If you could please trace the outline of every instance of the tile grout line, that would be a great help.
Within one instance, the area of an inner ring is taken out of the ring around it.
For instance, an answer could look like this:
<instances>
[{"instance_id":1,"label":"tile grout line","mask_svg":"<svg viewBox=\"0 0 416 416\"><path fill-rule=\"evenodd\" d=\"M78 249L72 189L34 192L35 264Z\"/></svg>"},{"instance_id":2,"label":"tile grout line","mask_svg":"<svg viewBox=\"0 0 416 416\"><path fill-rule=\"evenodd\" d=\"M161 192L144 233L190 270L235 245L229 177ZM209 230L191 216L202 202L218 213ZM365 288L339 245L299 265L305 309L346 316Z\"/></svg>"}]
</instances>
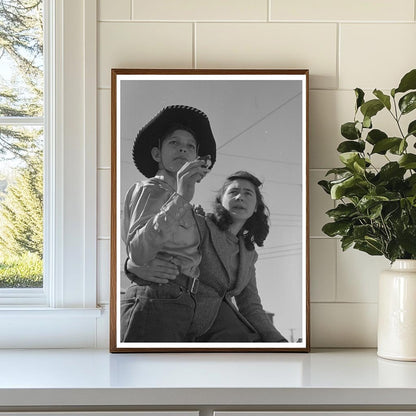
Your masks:
<instances>
[{"instance_id":1,"label":"tile grout line","mask_svg":"<svg viewBox=\"0 0 416 416\"><path fill-rule=\"evenodd\" d=\"M343 24L366 25L384 25L388 24L395 25L404 25L402 24L414 25L414 20L377 20L379 21L371 20L322 20L316 19L312 20L280 19L273 20L255 19L207 19L206 20L200 19L145 19L111 19L101 18L96 21L103 24L110 23L163 23L211 23L213 24L218 23L223 23L227 24L238 23L256 24L261 23L292 24L305 24L309 25L322 24ZM133 6L131 6L131 15L134 11Z\"/></svg>"},{"instance_id":2,"label":"tile grout line","mask_svg":"<svg viewBox=\"0 0 416 416\"><path fill-rule=\"evenodd\" d=\"M316 304L325 305L333 305L337 306L342 305L376 305L379 303L376 301L341 301L337 302L329 301L321 301L317 300L319 301L311 301L311 305L312 304L318 305Z\"/></svg>"},{"instance_id":3,"label":"tile grout line","mask_svg":"<svg viewBox=\"0 0 416 416\"><path fill-rule=\"evenodd\" d=\"M309 235L309 239L312 240L318 240L323 239L332 241L335 240L340 240L340 237L330 237L323 234L324 235L310 236Z\"/></svg>"},{"instance_id":4,"label":"tile grout line","mask_svg":"<svg viewBox=\"0 0 416 416\"><path fill-rule=\"evenodd\" d=\"M341 24L337 23L336 41L337 43L336 65L337 81L336 90L339 90L340 84L340 78L341 58Z\"/></svg>"},{"instance_id":5,"label":"tile grout line","mask_svg":"<svg viewBox=\"0 0 416 416\"><path fill-rule=\"evenodd\" d=\"M193 32L192 33L192 68L196 69L197 67L196 47L196 36L197 26L196 28L197 23L195 22L193 22L192 27Z\"/></svg>"},{"instance_id":6,"label":"tile grout line","mask_svg":"<svg viewBox=\"0 0 416 416\"><path fill-rule=\"evenodd\" d=\"M338 303L338 254L337 256L338 250L338 244L340 244L340 240L338 240L337 240L335 245L334 243L334 253L333 253L335 261L335 274L334 279L335 277L334 288L334 302L337 303Z\"/></svg>"},{"instance_id":7,"label":"tile grout line","mask_svg":"<svg viewBox=\"0 0 416 416\"><path fill-rule=\"evenodd\" d=\"M271 21L271 0L268 0L267 3L267 22L270 23Z\"/></svg>"}]
</instances>

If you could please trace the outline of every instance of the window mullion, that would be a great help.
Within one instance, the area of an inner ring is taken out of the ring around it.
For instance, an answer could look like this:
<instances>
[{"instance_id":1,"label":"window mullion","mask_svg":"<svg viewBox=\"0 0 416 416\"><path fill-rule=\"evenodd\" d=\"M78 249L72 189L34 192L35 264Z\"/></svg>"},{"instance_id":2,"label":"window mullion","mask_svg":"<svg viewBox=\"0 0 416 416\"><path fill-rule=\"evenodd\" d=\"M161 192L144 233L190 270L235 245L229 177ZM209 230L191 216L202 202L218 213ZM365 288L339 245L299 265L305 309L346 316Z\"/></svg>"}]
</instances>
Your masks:
<instances>
[{"instance_id":1,"label":"window mullion","mask_svg":"<svg viewBox=\"0 0 416 416\"><path fill-rule=\"evenodd\" d=\"M45 122L45 121L44 117L0 117L0 125L13 126L43 126Z\"/></svg>"}]
</instances>

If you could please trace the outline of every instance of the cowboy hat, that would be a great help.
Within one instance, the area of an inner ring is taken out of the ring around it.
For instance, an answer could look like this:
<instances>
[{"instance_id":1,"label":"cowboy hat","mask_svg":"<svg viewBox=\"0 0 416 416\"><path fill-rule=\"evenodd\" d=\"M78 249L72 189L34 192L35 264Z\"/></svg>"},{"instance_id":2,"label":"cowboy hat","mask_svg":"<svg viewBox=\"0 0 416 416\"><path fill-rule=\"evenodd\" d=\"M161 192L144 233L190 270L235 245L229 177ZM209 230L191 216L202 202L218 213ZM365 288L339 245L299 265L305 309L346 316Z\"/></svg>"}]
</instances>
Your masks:
<instances>
[{"instance_id":1,"label":"cowboy hat","mask_svg":"<svg viewBox=\"0 0 416 416\"><path fill-rule=\"evenodd\" d=\"M177 124L188 128L194 133L194 137L198 145L198 154L202 156L210 155L212 167L215 162L216 156L216 144L207 115L199 109L193 107L182 105L172 105L162 109L159 113L142 128L137 135L133 147L133 160L135 165L143 175L149 178L155 176L158 170L158 164L153 158L151 154L152 148L159 146L160 141L170 128Z\"/></svg>"}]
</instances>

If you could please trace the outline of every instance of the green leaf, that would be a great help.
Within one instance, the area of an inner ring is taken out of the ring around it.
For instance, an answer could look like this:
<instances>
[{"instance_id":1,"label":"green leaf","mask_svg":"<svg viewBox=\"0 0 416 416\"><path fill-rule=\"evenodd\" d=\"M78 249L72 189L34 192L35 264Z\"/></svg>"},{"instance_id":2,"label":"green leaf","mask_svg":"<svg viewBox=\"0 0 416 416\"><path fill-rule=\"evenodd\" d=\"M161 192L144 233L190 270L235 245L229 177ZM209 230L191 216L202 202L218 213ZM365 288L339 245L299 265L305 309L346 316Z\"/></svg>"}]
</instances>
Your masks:
<instances>
[{"instance_id":1,"label":"green leaf","mask_svg":"<svg viewBox=\"0 0 416 416\"><path fill-rule=\"evenodd\" d=\"M354 246L354 248L367 253L367 254L375 256L383 254L381 250L381 245L375 246L371 243L377 243L377 241L372 240L370 244L370 242L356 242Z\"/></svg>"},{"instance_id":2,"label":"green leaf","mask_svg":"<svg viewBox=\"0 0 416 416\"><path fill-rule=\"evenodd\" d=\"M416 155L414 154L409 153L404 155L398 160L399 166L406 169L416 169Z\"/></svg>"},{"instance_id":3,"label":"green leaf","mask_svg":"<svg viewBox=\"0 0 416 416\"><path fill-rule=\"evenodd\" d=\"M375 144L371 153L374 154L384 154L389 150L395 146L399 147L401 143L402 139L394 137L389 137L379 141Z\"/></svg>"},{"instance_id":4,"label":"green leaf","mask_svg":"<svg viewBox=\"0 0 416 416\"><path fill-rule=\"evenodd\" d=\"M407 196L411 196L415 198L416 198L416 174L412 174L414 175L409 176L405 181L408 187L408 191L406 193ZM414 222L416 223L416 217ZM414 205L414 202L411 204Z\"/></svg>"},{"instance_id":5,"label":"green leaf","mask_svg":"<svg viewBox=\"0 0 416 416\"><path fill-rule=\"evenodd\" d=\"M334 184L331 188L331 198L335 200L339 199L343 196L345 195L346 190L353 187L357 184L358 180L356 177L352 176L350 178L344 179L338 183Z\"/></svg>"},{"instance_id":6,"label":"green leaf","mask_svg":"<svg viewBox=\"0 0 416 416\"><path fill-rule=\"evenodd\" d=\"M363 128L372 128L372 122L371 117L370 117L366 115L367 116L364 116L362 124L363 126Z\"/></svg>"},{"instance_id":7,"label":"green leaf","mask_svg":"<svg viewBox=\"0 0 416 416\"><path fill-rule=\"evenodd\" d=\"M410 196L406 198L411 206L411 207L415 208L416 206L416 194L412 193L411 196ZM412 210L411 209L411 214L413 219L413 214L416 214L416 211ZM416 217L415 215L414 220L416 220Z\"/></svg>"},{"instance_id":8,"label":"green leaf","mask_svg":"<svg viewBox=\"0 0 416 416\"><path fill-rule=\"evenodd\" d=\"M403 96L399 101L399 107L402 114L406 114L412 111L416 108L416 92L411 92Z\"/></svg>"},{"instance_id":9,"label":"green leaf","mask_svg":"<svg viewBox=\"0 0 416 416\"><path fill-rule=\"evenodd\" d=\"M358 111L358 110L364 102L364 96L365 94L363 90L359 88L355 88L356 102L356 111Z\"/></svg>"},{"instance_id":10,"label":"green leaf","mask_svg":"<svg viewBox=\"0 0 416 416\"><path fill-rule=\"evenodd\" d=\"M370 131L367 136L366 141L373 145L374 145L381 140L386 138L389 136L384 132L383 131L376 129L374 129Z\"/></svg>"},{"instance_id":11,"label":"green leaf","mask_svg":"<svg viewBox=\"0 0 416 416\"><path fill-rule=\"evenodd\" d=\"M404 75L400 82L399 87L395 90L396 94L397 92L401 92L403 93L407 91L412 89L416 89L416 69L412 69L411 71Z\"/></svg>"},{"instance_id":12,"label":"green leaf","mask_svg":"<svg viewBox=\"0 0 416 416\"><path fill-rule=\"evenodd\" d=\"M387 245L387 253L386 257L391 261L393 261L397 259L398 258L402 258L403 254L397 239L392 239Z\"/></svg>"},{"instance_id":13,"label":"green leaf","mask_svg":"<svg viewBox=\"0 0 416 416\"><path fill-rule=\"evenodd\" d=\"M416 185L416 174L413 174L407 178L406 181L408 182L409 186L412 186Z\"/></svg>"},{"instance_id":14,"label":"green leaf","mask_svg":"<svg viewBox=\"0 0 416 416\"><path fill-rule=\"evenodd\" d=\"M355 140L360 138L361 136L360 130L357 127L357 122L348 122L341 125L341 135L345 138L349 140Z\"/></svg>"},{"instance_id":15,"label":"green leaf","mask_svg":"<svg viewBox=\"0 0 416 416\"><path fill-rule=\"evenodd\" d=\"M377 99L373 99L364 103L361 107L361 111L365 118L370 118L376 115L379 111L383 109L384 107L383 103L381 102Z\"/></svg>"},{"instance_id":16,"label":"green leaf","mask_svg":"<svg viewBox=\"0 0 416 416\"><path fill-rule=\"evenodd\" d=\"M370 159L361 157L359 153L355 152L347 152L339 154L339 158L346 166L352 170L351 174L357 173L360 175L364 174L366 168L369 164L369 160Z\"/></svg>"},{"instance_id":17,"label":"green leaf","mask_svg":"<svg viewBox=\"0 0 416 416\"><path fill-rule=\"evenodd\" d=\"M416 254L416 226L412 226L407 228L399 235L398 241L401 247L406 251L412 254Z\"/></svg>"},{"instance_id":18,"label":"green leaf","mask_svg":"<svg viewBox=\"0 0 416 416\"><path fill-rule=\"evenodd\" d=\"M348 236L343 236L341 239L341 246L343 251L351 247L354 242L354 238L352 236L346 235Z\"/></svg>"},{"instance_id":19,"label":"green leaf","mask_svg":"<svg viewBox=\"0 0 416 416\"><path fill-rule=\"evenodd\" d=\"M404 175L406 171L406 169L400 167L399 163L395 162L390 162L382 166L382 167L379 172L378 175L381 181L388 181L392 178L394 177L403 178Z\"/></svg>"},{"instance_id":20,"label":"green leaf","mask_svg":"<svg viewBox=\"0 0 416 416\"><path fill-rule=\"evenodd\" d=\"M318 182L318 185L320 185L326 193L330 194L330 185L329 181L323 180L322 180Z\"/></svg>"},{"instance_id":21,"label":"green leaf","mask_svg":"<svg viewBox=\"0 0 416 416\"><path fill-rule=\"evenodd\" d=\"M410 215L412 219L412 223L415 224L416 222L416 195L414 196L413 197L412 208L410 210Z\"/></svg>"},{"instance_id":22,"label":"green leaf","mask_svg":"<svg viewBox=\"0 0 416 416\"><path fill-rule=\"evenodd\" d=\"M332 186L340 183L343 183L346 179L351 178L355 175L352 174L351 174L344 176L340 178L338 178L334 180L330 181L330 185Z\"/></svg>"},{"instance_id":23,"label":"green leaf","mask_svg":"<svg viewBox=\"0 0 416 416\"><path fill-rule=\"evenodd\" d=\"M338 222L334 222L325 224L322 228L322 231L327 235L331 237L336 237L334 236L338 235L342 236L347 234L349 229L351 225L349 221L340 221Z\"/></svg>"},{"instance_id":24,"label":"green leaf","mask_svg":"<svg viewBox=\"0 0 416 416\"><path fill-rule=\"evenodd\" d=\"M357 205L357 209L358 209L363 212L365 212L369 209L377 205L381 202L390 200L387 197L379 195L364 195L361 199L359 203Z\"/></svg>"},{"instance_id":25,"label":"green leaf","mask_svg":"<svg viewBox=\"0 0 416 416\"><path fill-rule=\"evenodd\" d=\"M403 154L404 150L406 150L406 149L408 145L406 140L404 139L403 138L399 146L399 150L397 154L399 154L399 155Z\"/></svg>"},{"instance_id":26,"label":"green leaf","mask_svg":"<svg viewBox=\"0 0 416 416\"><path fill-rule=\"evenodd\" d=\"M337 151L341 153L349 152L353 151L362 152L365 150L365 143L362 139L357 141L347 141L341 142L337 148Z\"/></svg>"},{"instance_id":27,"label":"green leaf","mask_svg":"<svg viewBox=\"0 0 416 416\"><path fill-rule=\"evenodd\" d=\"M412 135L416 137L416 120L415 120L411 122L408 127L408 135Z\"/></svg>"},{"instance_id":28,"label":"green leaf","mask_svg":"<svg viewBox=\"0 0 416 416\"><path fill-rule=\"evenodd\" d=\"M381 217L383 206L384 205L380 203L378 204L377 204L371 208L370 209L370 219L374 220L380 217Z\"/></svg>"},{"instance_id":29,"label":"green leaf","mask_svg":"<svg viewBox=\"0 0 416 416\"><path fill-rule=\"evenodd\" d=\"M361 174L364 174L366 166L366 160L362 158L360 158L355 161L354 160L353 167L354 171Z\"/></svg>"},{"instance_id":30,"label":"green leaf","mask_svg":"<svg viewBox=\"0 0 416 416\"><path fill-rule=\"evenodd\" d=\"M359 158L359 154L355 152L345 152L347 153L340 154L339 157L340 161L346 165L347 166L352 166L354 162L355 161Z\"/></svg>"},{"instance_id":31,"label":"green leaf","mask_svg":"<svg viewBox=\"0 0 416 416\"><path fill-rule=\"evenodd\" d=\"M347 218L355 214L356 213L356 209L354 205L350 203L348 204L340 204L335 208L327 211L326 214L330 217L336 220Z\"/></svg>"},{"instance_id":32,"label":"green leaf","mask_svg":"<svg viewBox=\"0 0 416 416\"><path fill-rule=\"evenodd\" d=\"M373 255L378 255L382 254L382 245L381 241L374 237L366 236L365 235L365 240L369 246L371 246L375 254L376 252L378 253Z\"/></svg>"},{"instance_id":33,"label":"green leaf","mask_svg":"<svg viewBox=\"0 0 416 416\"><path fill-rule=\"evenodd\" d=\"M399 210L400 212L399 204L395 203L394 203L387 205L384 214L385 215L384 217L385 221L391 221L394 223L395 223L398 216Z\"/></svg>"},{"instance_id":34,"label":"green leaf","mask_svg":"<svg viewBox=\"0 0 416 416\"><path fill-rule=\"evenodd\" d=\"M380 90L375 89L373 92L374 95L381 101L385 108L386 107L389 111L391 108L391 104L390 97L387 95L386 95Z\"/></svg>"},{"instance_id":35,"label":"green leaf","mask_svg":"<svg viewBox=\"0 0 416 416\"><path fill-rule=\"evenodd\" d=\"M383 196L385 196L390 202L397 201L395 202L400 201L401 197L401 194L396 192L391 192L387 191ZM397 182L397 181L403 184L405 182L397 178L393 178L392 181L392 183Z\"/></svg>"},{"instance_id":36,"label":"green leaf","mask_svg":"<svg viewBox=\"0 0 416 416\"><path fill-rule=\"evenodd\" d=\"M346 167L341 167L343 168L335 168L331 169L326 172L326 176L331 175L329 174L344 175L347 173L350 173L351 171L350 169Z\"/></svg>"},{"instance_id":37,"label":"green leaf","mask_svg":"<svg viewBox=\"0 0 416 416\"><path fill-rule=\"evenodd\" d=\"M331 187L331 198L335 200L340 199L345 196L349 198L352 202L356 201L358 203L362 196L369 192L368 187L373 186L366 181L362 179L359 175L354 175L339 182L335 184Z\"/></svg>"},{"instance_id":38,"label":"green leaf","mask_svg":"<svg viewBox=\"0 0 416 416\"><path fill-rule=\"evenodd\" d=\"M363 242L365 238L368 234L372 234L373 230L371 226L371 225L366 224L368 225L359 225L354 227L352 234L356 240L363 240Z\"/></svg>"},{"instance_id":39,"label":"green leaf","mask_svg":"<svg viewBox=\"0 0 416 416\"><path fill-rule=\"evenodd\" d=\"M402 155L407 148L408 144L406 140L404 139L400 139L400 143L393 146L389 149L390 153L397 155Z\"/></svg>"}]
</instances>

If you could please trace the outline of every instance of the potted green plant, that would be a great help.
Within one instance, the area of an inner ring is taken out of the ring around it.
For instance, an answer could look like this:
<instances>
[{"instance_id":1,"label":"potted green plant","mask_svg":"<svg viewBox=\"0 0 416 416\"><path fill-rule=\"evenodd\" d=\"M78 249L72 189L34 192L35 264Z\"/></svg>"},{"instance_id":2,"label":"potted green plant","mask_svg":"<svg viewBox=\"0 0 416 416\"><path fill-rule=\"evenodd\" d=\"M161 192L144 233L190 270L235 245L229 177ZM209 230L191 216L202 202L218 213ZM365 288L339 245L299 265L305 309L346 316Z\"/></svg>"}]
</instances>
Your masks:
<instances>
[{"instance_id":1,"label":"potted green plant","mask_svg":"<svg viewBox=\"0 0 416 416\"><path fill-rule=\"evenodd\" d=\"M326 212L332 221L324 225L322 229L327 236L340 238L342 249L354 248L372 255L381 255L391 261L391 270L381 273L379 291L379 310L378 353L381 357L404 360L416 360L416 156L415 152L416 120L411 120L411 114L416 108L416 68L403 76L398 87L393 89L387 94L377 88L372 91L373 97L367 101L363 89L355 88L355 112L353 120L341 125L341 134L344 139L337 148L342 166L330 169L326 175L333 175L333 179L322 180L318 183L337 203L336 207ZM373 125L375 116L381 112L388 112L393 119L395 127L393 132L384 132ZM404 298L412 300L407 306L403 306Z\"/></svg>"}]
</instances>

